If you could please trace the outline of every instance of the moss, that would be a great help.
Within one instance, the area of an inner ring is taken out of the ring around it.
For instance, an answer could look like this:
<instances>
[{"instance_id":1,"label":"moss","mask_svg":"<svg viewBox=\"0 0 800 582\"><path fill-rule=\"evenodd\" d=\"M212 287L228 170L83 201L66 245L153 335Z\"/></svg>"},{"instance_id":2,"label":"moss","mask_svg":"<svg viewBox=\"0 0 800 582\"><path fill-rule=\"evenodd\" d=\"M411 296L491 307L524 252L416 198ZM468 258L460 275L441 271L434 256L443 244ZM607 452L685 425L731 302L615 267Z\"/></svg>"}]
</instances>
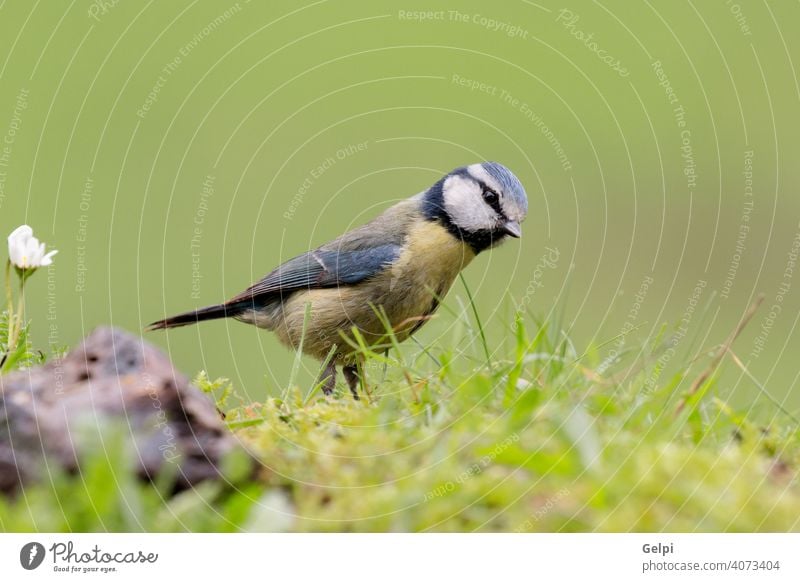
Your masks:
<instances>
[{"instance_id":1,"label":"moss","mask_svg":"<svg viewBox=\"0 0 800 582\"><path fill-rule=\"evenodd\" d=\"M355 402L343 386L333 398L305 394L296 388L260 403L243 403L227 381L210 382L204 374L196 381L224 409L230 430L263 464L257 480L231 463L229 483L208 483L170 499L164 494L169 484L140 484L121 467L125 454L109 454L89 463L82 476L55 475L53 484L32 487L14 500L0 500L0 529L8 531L141 531L542 531L573 532L598 531L799 531L798 430L791 416L776 410L768 423L733 410L721 400L713 375L692 398L686 395L695 374L689 368L652 386L653 372L644 363L658 361L643 347L640 359L598 371L598 362L570 353L560 335L539 329L532 340L518 321L513 360L493 359L491 371L465 355L439 351L442 368L432 363L429 350L415 356L411 349L390 360L388 376L368 397Z\"/></svg>"}]
</instances>

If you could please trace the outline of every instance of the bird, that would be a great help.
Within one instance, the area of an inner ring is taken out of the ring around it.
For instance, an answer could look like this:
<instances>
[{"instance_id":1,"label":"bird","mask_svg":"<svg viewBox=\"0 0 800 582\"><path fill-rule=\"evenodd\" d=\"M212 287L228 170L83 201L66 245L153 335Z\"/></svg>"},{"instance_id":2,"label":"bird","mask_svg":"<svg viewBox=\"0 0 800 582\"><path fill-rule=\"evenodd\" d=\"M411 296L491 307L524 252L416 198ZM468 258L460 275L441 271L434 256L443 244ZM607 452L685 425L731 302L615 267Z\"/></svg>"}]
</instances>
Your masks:
<instances>
[{"instance_id":1,"label":"bird","mask_svg":"<svg viewBox=\"0 0 800 582\"><path fill-rule=\"evenodd\" d=\"M353 397L358 400L358 385L365 386L358 340L371 349L386 348L390 332L398 343L407 339L429 321L459 273L480 253L496 246L509 237L519 238L528 207L526 191L518 178L506 167L498 162L485 161L456 168L440 178L429 188L388 208L376 218L315 249L286 261L241 293L223 303L183 313L149 324L147 331L175 328L207 320L231 318L274 332L281 343L323 362L318 382L326 396L335 391L339 364Z\"/></svg>"}]
</instances>

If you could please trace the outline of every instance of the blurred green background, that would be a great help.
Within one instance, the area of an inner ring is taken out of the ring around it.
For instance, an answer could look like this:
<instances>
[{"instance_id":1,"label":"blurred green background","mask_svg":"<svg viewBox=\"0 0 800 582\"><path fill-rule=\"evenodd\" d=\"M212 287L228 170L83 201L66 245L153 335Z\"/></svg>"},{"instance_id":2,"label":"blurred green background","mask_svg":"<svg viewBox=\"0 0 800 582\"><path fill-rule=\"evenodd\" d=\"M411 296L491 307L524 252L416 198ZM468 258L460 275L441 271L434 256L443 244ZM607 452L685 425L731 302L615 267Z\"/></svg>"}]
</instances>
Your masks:
<instances>
[{"instance_id":1,"label":"blurred green background","mask_svg":"<svg viewBox=\"0 0 800 582\"><path fill-rule=\"evenodd\" d=\"M677 346L664 369L702 354L726 337L759 291L766 301L734 349L759 381L792 410L800 406L796 389L800 271L793 263L800 226L800 89L798 82L800 4L771 2L476 2L178 2L5 0L0 12L0 232L28 222L40 238L59 250L54 267L31 280L28 299L37 347L73 344L100 323L136 330L163 316L213 303L235 294L283 261L365 221L396 200L421 191L453 167L489 158L512 167L527 188L531 210L523 237L481 257L466 271L494 347L501 355L513 304L520 301L544 321L561 314L579 353L636 326L624 345L600 347L600 360L657 335L665 323ZM147 336L166 349L181 370L228 376L252 399L278 390L288 382L293 357L271 335L235 322L217 322ZM731 363L718 389L737 406L774 413L772 406ZM444 312L419 334L426 344L447 340L454 318ZM465 290L456 284L447 301L457 311ZM302 383L317 372L317 363L305 360Z\"/></svg>"}]
</instances>

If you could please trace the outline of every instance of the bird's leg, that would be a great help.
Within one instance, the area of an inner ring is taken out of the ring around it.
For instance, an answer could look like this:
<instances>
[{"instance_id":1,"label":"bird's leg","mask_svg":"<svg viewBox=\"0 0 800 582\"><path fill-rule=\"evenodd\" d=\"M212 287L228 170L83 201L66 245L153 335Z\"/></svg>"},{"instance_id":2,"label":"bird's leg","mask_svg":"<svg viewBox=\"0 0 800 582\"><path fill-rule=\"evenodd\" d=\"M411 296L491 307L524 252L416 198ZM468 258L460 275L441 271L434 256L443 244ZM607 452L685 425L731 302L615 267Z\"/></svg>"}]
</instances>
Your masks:
<instances>
[{"instance_id":1,"label":"bird's leg","mask_svg":"<svg viewBox=\"0 0 800 582\"><path fill-rule=\"evenodd\" d=\"M359 400L358 391L357 391L360 378L359 377L357 367L356 365L347 365L343 367L343 373L355 400Z\"/></svg>"},{"instance_id":2,"label":"bird's leg","mask_svg":"<svg viewBox=\"0 0 800 582\"><path fill-rule=\"evenodd\" d=\"M334 362L329 362L322 370L318 382L325 381L322 385L322 390L325 395L329 395L333 393L336 383L336 368Z\"/></svg>"}]
</instances>

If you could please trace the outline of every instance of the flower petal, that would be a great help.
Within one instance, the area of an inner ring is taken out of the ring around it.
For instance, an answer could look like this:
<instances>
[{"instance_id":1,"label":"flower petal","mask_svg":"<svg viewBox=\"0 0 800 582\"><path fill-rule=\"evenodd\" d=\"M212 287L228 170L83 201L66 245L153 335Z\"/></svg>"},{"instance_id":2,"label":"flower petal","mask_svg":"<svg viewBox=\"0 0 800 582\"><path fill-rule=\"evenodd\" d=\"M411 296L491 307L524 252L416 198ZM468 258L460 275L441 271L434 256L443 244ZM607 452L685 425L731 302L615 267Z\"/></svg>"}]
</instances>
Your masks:
<instances>
[{"instance_id":1,"label":"flower petal","mask_svg":"<svg viewBox=\"0 0 800 582\"><path fill-rule=\"evenodd\" d=\"M40 265L43 266L48 266L52 264L52 257L59 252L57 251L59 250L53 250L48 253L41 258Z\"/></svg>"},{"instance_id":2,"label":"flower petal","mask_svg":"<svg viewBox=\"0 0 800 582\"><path fill-rule=\"evenodd\" d=\"M27 261L26 266L30 267L34 267L37 265L39 258L39 242L37 238L31 237L26 241L25 250L25 257Z\"/></svg>"},{"instance_id":3,"label":"flower petal","mask_svg":"<svg viewBox=\"0 0 800 582\"><path fill-rule=\"evenodd\" d=\"M9 257L13 265L21 267L24 254L24 248L20 245L9 245Z\"/></svg>"},{"instance_id":4,"label":"flower petal","mask_svg":"<svg viewBox=\"0 0 800 582\"><path fill-rule=\"evenodd\" d=\"M32 229L27 225L22 225L13 231L8 238L8 245L9 257L13 264L20 266L25 262L26 248L28 242L32 236Z\"/></svg>"},{"instance_id":5,"label":"flower petal","mask_svg":"<svg viewBox=\"0 0 800 582\"><path fill-rule=\"evenodd\" d=\"M13 240L20 239L26 239L31 237L33 233L32 228L27 225L22 225L17 228L9 235L8 239L10 244Z\"/></svg>"},{"instance_id":6,"label":"flower petal","mask_svg":"<svg viewBox=\"0 0 800 582\"><path fill-rule=\"evenodd\" d=\"M16 229L9 235L8 240L9 260L17 267L21 269L34 269L39 267L48 265L52 263L52 256L58 251L52 251L46 254L46 245L42 243L33 235L33 231L31 227L27 225L22 225Z\"/></svg>"}]
</instances>

